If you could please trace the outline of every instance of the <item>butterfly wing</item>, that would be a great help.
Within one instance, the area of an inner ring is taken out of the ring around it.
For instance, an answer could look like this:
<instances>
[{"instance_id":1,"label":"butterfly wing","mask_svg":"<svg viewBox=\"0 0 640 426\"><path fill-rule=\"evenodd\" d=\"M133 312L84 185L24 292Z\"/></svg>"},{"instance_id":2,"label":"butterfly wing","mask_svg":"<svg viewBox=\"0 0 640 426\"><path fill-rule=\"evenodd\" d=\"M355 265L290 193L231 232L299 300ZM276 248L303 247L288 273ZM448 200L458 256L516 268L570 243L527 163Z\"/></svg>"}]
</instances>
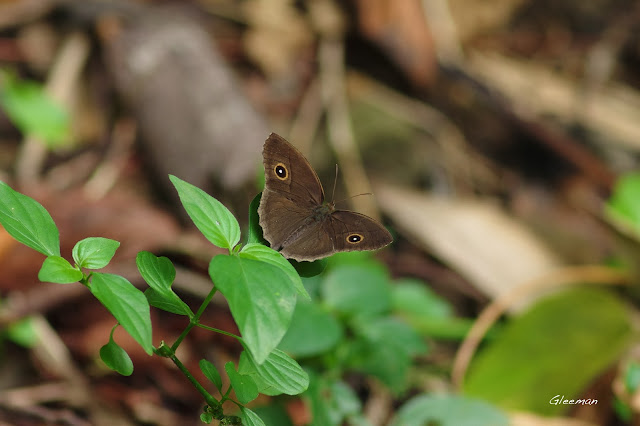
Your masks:
<instances>
[{"instance_id":1,"label":"butterfly wing","mask_svg":"<svg viewBox=\"0 0 640 426\"><path fill-rule=\"evenodd\" d=\"M324 200L324 194L322 186L317 175L305 157L292 145L279 135L272 133L267 139L263 148L263 161L265 172L265 190L276 192L305 207L312 208L322 204Z\"/></svg>"},{"instance_id":2,"label":"butterfly wing","mask_svg":"<svg viewBox=\"0 0 640 426\"><path fill-rule=\"evenodd\" d=\"M355 212L343 210L337 210L329 215L328 219L324 223L325 232L328 234L332 241L333 247L336 252L346 251L377 250L391 243L393 239L391 235L384 226L368 216Z\"/></svg>"},{"instance_id":3,"label":"butterfly wing","mask_svg":"<svg viewBox=\"0 0 640 426\"><path fill-rule=\"evenodd\" d=\"M281 252L285 257L294 259L298 261L312 261L329 256L337 252L348 251L374 250L379 249L391 243L393 239L390 233L380 224L368 216L349 211L337 210L326 216L323 221L310 223L299 237L290 244L285 245Z\"/></svg>"},{"instance_id":4,"label":"butterfly wing","mask_svg":"<svg viewBox=\"0 0 640 426\"><path fill-rule=\"evenodd\" d=\"M258 211L260 224L265 238L270 243L272 248L280 250L286 242L305 230L305 226L310 222L313 209L322 204L324 197L323 189L315 172L304 156L294 147L283 138L273 132L266 140L263 150L263 161L265 173L265 186Z\"/></svg>"},{"instance_id":5,"label":"butterfly wing","mask_svg":"<svg viewBox=\"0 0 640 426\"><path fill-rule=\"evenodd\" d=\"M324 192L316 173L303 155L283 138L273 133L265 141L263 152L263 161L265 172L265 186L258 211L261 225L265 239L284 256L299 261L312 261L340 251L365 250L373 250L381 248L392 242L392 237L382 225L367 216L349 211L333 211L333 206L326 205L326 210L321 209L324 199Z\"/></svg>"},{"instance_id":6,"label":"butterfly wing","mask_svg":"<svg viewBox=\"0 0 640 426\"><path fill-rule=\"evenodd\" d=\"M298 261L312 261L329 256L334 253L334 245L322 222L310 222L303 230L299 237L290 243L284 246L280 252L284 257Z\"/></svg>"}]
</instances>

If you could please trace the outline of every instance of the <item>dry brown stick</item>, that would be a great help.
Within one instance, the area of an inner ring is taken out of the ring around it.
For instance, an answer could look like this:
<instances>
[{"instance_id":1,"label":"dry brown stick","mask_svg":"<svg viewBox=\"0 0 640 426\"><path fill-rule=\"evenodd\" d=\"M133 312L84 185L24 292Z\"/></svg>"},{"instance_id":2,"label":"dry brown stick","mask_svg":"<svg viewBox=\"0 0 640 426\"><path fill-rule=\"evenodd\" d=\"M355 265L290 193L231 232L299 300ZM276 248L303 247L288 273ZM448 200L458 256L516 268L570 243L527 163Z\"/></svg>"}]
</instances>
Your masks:
<instances>
[{"instance_id":1,"label":"dry brown stick","mask_svg":"<svg viewBox=\"0 0 640 426\"><path fill-rule=\"evenodd\" d=\"M0 6L0 29L5 29L11 26L18 26L24 23L34 21L48 12L56 5L57 1L49 0L21 0L23 1L3 2Z\"/></svg>"},{"instance_id":2,"label":"dry brown stick","mask_svg":"<svg viewBox=\"0 0 640 426\"><path fill-rule=\"evenodd\" d=\"M364 169L360 155L354 139L346 95L344 63L344 45L342 40L325 38L320 42L319 53L321 86L323 99L327 113L327 128L329 139L335 153L343 175L343 181L349 195L354 195L362 193L372 193L371 185ZM350 200L355 209L374 218L379 219L379 215L372 197L357 197Z\"/></svg>"},{"instance_id":3,"label":"dry brown stick","mask_svg":"<svg viewBox=\"0 0 640 426\"><path fill-rule=\"evenodd\" d=\"M319 126L323 112L323 108L319 81L316 77L310 84L303 98L299 108L297 114L292 123L288 137L304 155L309 155L311 144Z\"/></svg>"},{"instance_id":4,"label":"dry brown stick","mask_svg":"<svg viewBox=\"0 0 640 426\"><path fill-rule=\"evenodd\" d=\"M112 141L102 164L98 166L93 175L85 185L84 189L89 199L97 200L105 196L108 192L115 184L129 157L135 141L137 126L135 120L128 118L118 120L113 128Z\"/></svg>"},{"instance_id":5,"label":"dry brown stick","mask_svg":"<svg viewBox=\"0 0 640 426\"><path fill-rule=\"evenodd\" d=\"M89 40L83 33L77 32L68 36L63 43L48 77L45 90L53 99L65 107L69 106L79 78L89 53ZM27 135L17 159L16 170L17 179L21 183L35 183L39 180L43 163L46 157L47 149L42 141Z\"/></svg>"},{"instance_id":6,"label":"dry brown stick","mask_svg":"<svg viewBox=\"0 0 640 426\"><path fill-rule=\"evenodd\" d=\"M368 382L371 393L363 409L364 414L368 421L374 426L384 425L387 424L389 416L392 411L393 399L390 390L375 379L369 379Z\"/></svg>"}]
</instances>

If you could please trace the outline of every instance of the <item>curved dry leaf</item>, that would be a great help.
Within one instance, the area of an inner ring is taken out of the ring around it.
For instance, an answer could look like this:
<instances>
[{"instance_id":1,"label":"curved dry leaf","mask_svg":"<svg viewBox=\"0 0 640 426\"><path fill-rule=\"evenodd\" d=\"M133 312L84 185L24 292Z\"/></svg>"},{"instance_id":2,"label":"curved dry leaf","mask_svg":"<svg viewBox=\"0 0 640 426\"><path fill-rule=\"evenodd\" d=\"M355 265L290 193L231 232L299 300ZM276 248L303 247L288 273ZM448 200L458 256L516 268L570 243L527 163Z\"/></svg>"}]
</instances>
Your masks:
<instances>
[{"instance_id":1,"label":"curved dry leaf","mask_svg":"<svg viewBox=\"0 0 640 426\"><path fill-rule=\"evenodd\" d=\"M400 233L435 255L473 283L483 292L493 298L502 295L514 287L551 271L561 264L556 255L522 225L499 209L495 204L480 200L463 200L438 197L429 194L382 185L376 187L376 196L383 212L390 217Z\"/></svg>"}]
</instances>

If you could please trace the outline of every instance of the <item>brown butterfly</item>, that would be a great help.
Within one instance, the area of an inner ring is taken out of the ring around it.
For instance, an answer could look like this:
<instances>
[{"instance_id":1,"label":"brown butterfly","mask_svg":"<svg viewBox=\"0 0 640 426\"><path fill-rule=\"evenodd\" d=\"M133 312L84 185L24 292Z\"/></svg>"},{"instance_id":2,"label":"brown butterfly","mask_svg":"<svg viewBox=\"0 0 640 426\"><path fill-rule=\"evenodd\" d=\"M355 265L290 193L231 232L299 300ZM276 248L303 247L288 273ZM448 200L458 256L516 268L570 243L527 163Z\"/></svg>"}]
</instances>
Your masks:
<instances>
[{"instance_id":1,"label":"brown butterfly","mask_svg":"<svg viewBox=\"0 0 640 426\"><path fill-rule=\"evenodd\" d=\"M391 234L379 223L368 216L347 210L336 210L333 202L329 203L325 202L323 188L317 175L305 157L292 145L279 135L272 133L266 140L263 150L263 159L265 174L265 186L258 209L260 226L263 230L264 237L270 244L272 248L279 251L283 256L299 261L313 261L342 251L371 250L382 248L393 241Z\"/></svg>"}]
</instances>

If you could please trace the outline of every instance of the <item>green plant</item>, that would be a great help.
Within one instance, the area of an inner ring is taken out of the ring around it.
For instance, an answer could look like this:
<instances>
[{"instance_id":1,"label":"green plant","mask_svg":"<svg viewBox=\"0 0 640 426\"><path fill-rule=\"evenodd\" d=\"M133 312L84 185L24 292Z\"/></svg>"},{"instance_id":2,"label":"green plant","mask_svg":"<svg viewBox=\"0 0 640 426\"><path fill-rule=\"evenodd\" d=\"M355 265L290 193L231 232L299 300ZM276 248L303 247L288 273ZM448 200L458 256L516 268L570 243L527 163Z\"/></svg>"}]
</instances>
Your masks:
<instances>
[{"instance_id":1,"label":"green plant","mask_svg":"<svg viewBox=\"0 0 640 426\"><path fill-rule=\"evenodd\" d=\"M313 413L312 425L366 425L359 396L343 379L351 372L376 378L398 397L412 384L409 378L415 357L428 352L422 334L460 338L469 326L454 318L448 304L430 292L423 283L411 280L390 280L387 269L365 253L343 253L332 257L330 261L291 263L264 245L257 215L258 195L251 204L249 233L246 244L240 245L240 229L236 220L222 204L199 189L170 175L184 207L199 230L215 245L228 249L228 254L215 256L210 262L209 273L214 284L195 314L171 288L175 275L175 268L169 259L146 252L137 253L136 262L139 272L150 287L143 293L121 276L95 271L108 265L119 246L119 242L104 238L87 238L77 243L72 252L73 265L61 256L58 229L47 211L36 201L0 182L0 222L14 238L46 256L38 276L41 280L62 284L80 282L110 311L117 321L107 343L100 349L100 356L107 366L123 375L130 375L134 369L129 356L114 340L113 331L120 325L149 353L169 358L201 394L206 404L200 419L207 424L217 419L221 425L266 425L259 413L273 420L267 424L282 426L290 421L281 410L250 409L245 406L261 393L270 396L303 394ZM472 424L481 416L487 420L480 424L505 424L503 415L490 406L462 397L418 395L401 407L393 420L395 426L415 425L434 420L446 424ZM231 386L223 389L221 373L212 363L204 359L198 364L204 375L221 393L217 400L193 376L176 356L176 349L194 326L235 337L244 347L237 365L230 361L223 367ZM172 345L161 341L156 348L151 341L150 306L189 318L189 324ZM200 317L218 290L225 296L242 337L200 323ZM221 404L232 400L240 409L240 416L225 414ZM290 355L296 356L305 365L303 369ZM452 416L448 410L452 407L461 412ZM20 332L11 337L20 340ZM448 409L434 411L434 406Z\"/></svg>"},{"instance_id":2,"label":"green plant","mask_svg":"<svg viewBox=\"0 0 640 426\"><path fill-rule=\"evenodd\" d=\"M398 395L407 388L410 369L416 356L425 354L428 349L422 338L413 327L402 319L404 305L397 303L407 291L414 291L421 296L425 296L427 291L423 284L407 280L391 281L384 266L371 258L367 253L346 253L333 256L330 260L324 275L304 280L313 301L298 302L291 326L278 347L296 357L310 374L310 385L304 396L309 402L313 415L313 425L341 425L345 420L352 424L365 424L360 401L354 390L343 381L348 372L357 372L365 376L374 377ZM431 304L424 304L420 307L437 315L451 315L450 309L442 300L434 298Z\"/></svg>"},{"instance_id":3,"label":"green plant","mask_svg":"<svg viewBox=\"0 0 640 426\"><path fill-rule=\"evenodd\" d=\"M67 111L50 98L40 83L19 79L11 72L4 70L0 70L0 106L4 109L11 120L20 130L23 134L38 137L50 147L58 146L65 143L70 138L70 120Z\"/></svg>"},{"instance_id":4,"label":"green plant","mask_svg":"<svg viewBox=\"0 0 640 426\"><path fill-rule=\"evenodd\" d=\"M87 238L77 243L72 251L73 265L60 255L59 231L46 209L34 200L0 182L0 222L14 239L47 256L39 272L39 280L62 284L78 282L86 287L111 313L122 327L149 353L169 358L201 394L206 404L201 420L207 424L216 419L222 424L264 425L263 421L245 405L262 393L270 395L286 394L295 395L307 390L309 381L307 373L287 354L276 348L291 322L297 296L310 299L297 272L280 254L257 242L260 238L252 226L247 244L239 245L240 229L236 220L222 204L201 190L171 175L183 205L197 227L214 245L227 249L229 254L215 256L210 262L209 273L214 283L210 292L195 313L170 289L176 273L169 259L141 251L136 257L137 269L150 287L143 293L122 276L94 271L108 265L119 246L119 242L104 238ZM216 387L222 396L218 401L197 381L176 356L176 349L193 327L200 327L211 331L230 335L240 341L244 349L237 368L231 361L224 366L231 385L228 389L223 389L220 374L210 362L201 359L200 367L204 374ZM155 348L152 343L150 306L189 318L189 324L173 344L162 342ZM242 338L200 323L200 317L218 290L225 296ZM113 329L109 341L100 351L100 356L109 367L123 375L132 374L133 366L127 353L113 340ZM221 404L228 400L234 401L241 411L241 417L224 414ZM230 398L231 389L235 391L237 401Z\"/></svg>"}]
</instances>

